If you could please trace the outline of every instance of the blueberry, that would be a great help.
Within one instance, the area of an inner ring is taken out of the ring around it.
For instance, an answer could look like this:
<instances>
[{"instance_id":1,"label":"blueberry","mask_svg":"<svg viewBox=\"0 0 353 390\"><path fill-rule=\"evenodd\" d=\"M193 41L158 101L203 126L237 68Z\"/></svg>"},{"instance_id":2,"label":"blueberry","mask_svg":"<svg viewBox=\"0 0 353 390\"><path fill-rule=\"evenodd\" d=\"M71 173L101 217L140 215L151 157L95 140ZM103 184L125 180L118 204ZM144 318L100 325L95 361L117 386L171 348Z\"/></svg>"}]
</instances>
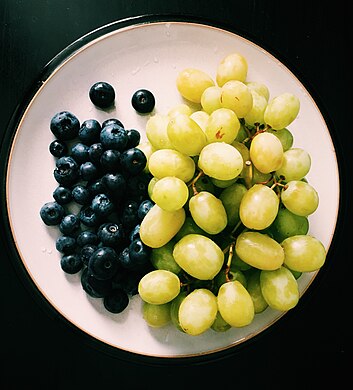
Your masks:
<instances>
[{"instance_id":1,"label":"blueberry","mask_svg":"<svg viewBox=\"0 0 353 390\"><path fill-rule=\"evenodd\" d=\"M102 178L102 182L107 189L113 196L115 198L122 198L126 190L126 181L123 175L119 173L106 173Z\"/></svg>"},{"instance_id":2,"label":"blueberry","mask_svg":"<svg viewBox=\"0 0 353 390\"><path fill-rule=\"evenodd\" d=\"M56 249L60 252L66 254L73 254L76 248L76 239L70 236L62 235L63 236L59 236L56 240Z\"/></svg>"},{"instance_id":3,"label":"blueberry","mask_svg":"<svg viewBox=\"0 0 353 390\"><path fill-rule=\"evenodd\" d=\"M137 266L143 265L148 263L150 258L151 248L147 246L138 238L131 242L129 246L129 255L131 262Z\"/></svg>"},{"instance_id":4,"label":"blueberry","mask_svg":"<svg viewBox=\"0 0 353 390\"><path fill-rule=\"evenodd\" d=\"M95 143L98 143L100 138L101 125L100 124L97 120L93 119L89 119L87 120L86 120L82 123L78 133L78 137L81 141L83 143L89 146Z\"/></svg>"},{"instance_id":5,"label":"blueberry","mask_svg":"<svg viewBox=\"0 0 353 390\"><path fill-rule=\"evenodd\" d=\"M53 202L48 202L43 205L40 210L40 214L41 218L45 224L49 226L58 225L61 221L64 216L65 212L64 208L60 204L55 201Z\"/></svg>"},{"instance_id":6,"label":"blueberry","mask_svg":"<svg viewBox=\"0 0 353 390\"><path fill-rule=\"evenodd\" d=\"M140 224L138 224L130 231L129 238L130 243L135 240L140 238Z\"/></svg>"},{"instance_id":7,"label":"blueberry","mask_svg":"<svg viewBox=\"0 0 353 390\"><path fill-rule=\"evenodd\" d=\"M66 273L71 274L75 274L79 272L82 268L83 264L81 259L79 255L77 254L70 254L62 256L60 263L62 270Z\"/></svg>"},{"instance_id":8,"label":"blueberry","mask_svg":"<svg viewBox=\"0 0 353 390\"><path fill-rule=\"evenodd\" d=\"M77 137L80 127L80 123L77 117L73 114L67 111L63 111L54 115L51 120L50 125L50 130L58 140L66 141L67 140L71 140Z\"/></svg>"},{"instance_id":9,"label":"blueberry","mask_svg":"<svg viewBox=\"0 0 353 390\"><path fill-rule=\"evenodd\" d=\"M141 137L139 131L135 129L131 129L127 130L128 141L126 147L127 149L135 147L139 145Z\"/></svg>"},{"instance_id":10,"label":"blueberry","mask_svg":"<svg viewBox=\"0 0 353 390\"><path fill-rule=\"evenodd\" d=\"M62 186L58 186L54 191L53 193L53 197L58 204L63 205L70 203L72 200L72 196L71 189L67 187Z\"/></svg>"},{"instance_id":11,"label":"blueberry","mask_svg":"<svg viewBox=\"0 0 353 390\"><path fill-rule=\"evenodd\" d=\"M104 193L106 189L102 181L102 178L96 178L98 179L90 180L87 184L87 188L89 191L92 197L92 198L98 194L103 193Z\"/></svg>"},{"instance_id":12,"label":"blueberry","mask_svg":"<svg viewBox=\"0 0 353 390\"><path fill-rule=\"evenodd\" d=\"M113 87L109 83L101 81L102 82L97 82L91 86L90 90L89 91L89 97L93 104L100 108L107 108L113 105L115 98L115 91Z\"/></svg>"},{"instance_id":13,"label":"blueberry","mask_svg":"<svg viewBox=\"0 0 353 390\"><path fill-rule=\"evenodd\" d=\"M98 229L97 234L99 239L104 246L108 246L116 248L119 248L125 241L125 236L122 224L110 222L109 222L102 224Z\"/></svg>"},{"instance_id":14,"label":"blueberry","mask_svg":"<svg viewBox=\"0 0 353 390\"><path fill-rule=\"evenodd\" d=\"M113 276L118 269L119 265L118 260L118 256L116 252L113 248L109 247L101 247L96 250L91 256L89 260L88 268L90 273L96 278L100 280L106 280L113 277Z\"/></svg>"},{"instance_id":15,"label":"blueberry","mask_svg":"<svg viewBox=\"0 0 353 390\"><path fill-rule=\"evenodd\" d=\"M98 249L97 245L93 244L85 244L81 249L79 253L82 261L84 265L88 266L88 263L90 258L94 252Z\"/></svg>"},{"instance_id":16,"label":"blueberry","mask_svg":"<svg viewBox=\"0 0 353 390\"><path fill-rule=\"evenodd\" d=\"M94 232L89 230L85 230L81 232L80 232L76 238L77 245L81 247L85 246L86 245L97 245L99 240L97 234Z\"/></svg>"},{"instance_id":17,"label":"blueberry","mask_svg":"<svg viewBox=\"0 0 353 390\"><path fill-rule=\"evenodd\" d=\"M89 160L89 147L86 145L82 143L78 142L79 143L74 144L71 149L71 155L75 160L77 163L81 163L85 162Z\"/></svg>"},{"instance_id":18,"label":"blueberry","mask_svg":"<svg viewBox=\"0 0 353 390\"><path fill-rule=\"evenodd\" d=\"M104 296L103 301L104 306L106 310L112 313L120 313L128 306L129 302L129 298L127 294L124 290L120 289L114 289L106 295Z\"/></svg>"},{"instance_id":19,"label":"blueberry","mask_svg":"<svg viewBox=\"0 0 353 390\"><path fill-rule=\"evenodd\" d=\"M123 290L130 296L134 295L138 293L138 288L139 280L140 282L142 276L140 272L137 272L133 270L127 270L127 272L120 282L120 285Z\"/></svg>"},{"instance_id":20,"label":"blueberry","mask_svg":"<svg viewBox=\"0 0 353 390\"><path fill-rule=\"evenodd\" d=\"M119 170L120 166L120 157L121 153L120 152L116 150L108 149L103 152L100 159L100 163L102 168L105 172L116 172Z\"/></svg>"},{"instance_id":21,"label":"blueberry","mask_svg":"<svg viewBox=\"0 0 353 390\"><path fill-rule=\"evenodd\" d=\"M154 109L155 105L155 98L151 91L144 89L140 89L135 92L132 96L131 103L134 109L139 113L149 113Z\"/></svg>"},{"instance_id":22,"label":"blueberry","mask_svg":"<svg viewBox=\"0 0 353 390\"><path fill-rule=\"evenodd\" d=\"M127 132L124 128L116 124L111 124L102 128L100 135L100 141L105 149L112 149L120 151L123 151L126 147L128 140Z\"/></svg>"},{"instance_id":23,"label":"blueberry","mask_svg":"<svg viewBox=\"0 0 353 390\"><path fill-rule=\"evenodd\" d=\"M105 217L112 213L114 209L114 204L111 200L106 194L102 193L101 194L97 194L93 199L91 203L91 207L93 211L97 216L101 217Z\"/></svg>"},{"instance_id":24,"label":"blueberry","mask_svg":"<svg viewBox=\"0 0 353 390\"><path fill-rule=\"evenodd\" d=\"M148 186L150 182L151 178L151 176L144 172L142 172L138 174L139 175L129 177L127 181L127 197L128 197L139 202L139 203L148 198Z\"/></svg>"},{"instance_id":25,"label":"blueberry","mask_svg":"<svg viewBox=\"0 0 353 390\"><path fill-rule=\"evenodd\" d=\"M105 280L101 280L97 279L91 274L90 273L87 267L85 267L81 275L81 284L83 288L84 291L90 296L94 298L103 298L112 288L112 283L110 279Z\"/></svg>"},{"instance_id":26,"label":"blueberry","mask_svg":"<svg viewBox=\"0 0 353 390\"><path fill-rule=\"evenodd\" d=\"M81 223L88 227L95 227L99 225L100 221L100 219L93 210L91 206L85 206L83 207L82 207L79 213L79 217L81 221Z\"/></svg>"},{"instance_id":27,"label":"blueberry","mask_svg":"<svg viewBox=\"0 0 353 390\"><path fill-rule=\"evenodd\" d=\"M50 153L55 157L59 158L64 156L67 155L68 151L68 149L67 145L64 141L60 140L55 140L50 143L49 148Z\"/></svg>"},{"instance_id":28,"label":"blueberry","mask_svg":"<svg viewBox=\"0 0 353 390\"><path fill-rule=\"evenodd\" d=\"M137 148L131 148L122 152L120 160L120 163L123 170L130 175L136 175L143 171L146 165L147 161L146 155L139 149Z\"/></svg>"},{"instance_id":29,"label":"blueberry","mask_svg":"<svg viewBox=\"0 0 353 390\"><path fill-rule=\"evenodd\" d=\"M79 168L80 175L83 181L89 181L98 178L100 173L98 168L97 168L95 164L90 161L85 161L87 162L82 163Z\"/></svg>"},{"instance_id":30,"label":"blueberry","mask_svg":"<svg viewBox=\"0 0 353 390\"><path fill-rule=\"evenodd\" d=\"M120 127L124 128L124 126L122 122L119 119L115 118L111 118L106 120L102 123L102 128L108 125L115 124L119 125Z\"/></svg>"},{"instance_id":31,"label":"blueberry","mask_svg":"<svg viewBox=\"0 0 353 390\"><path fill-rule=\"evenodd\" d=\"M103 145L99 142L90 145L88 153L89 153L89 157L92 162L97 165L98 163L99 165L100 161L102 155L104 151Z\"/></svg>"},{"instance_id":32,"label":"blueberry","mask_svg":"<svg viewBox=\"0 0 353 390\"><path fill-rule=\"evenodd\" d=\"M134 227L139 223L139 219L137 214L139 205L139 203L133 200L129 200L124 203L121 214L121 220L123 225L125 229L130 230Z\"/></svg>"},{"instance_id":33,"label":"blueberry","mask_svg":"<svg viewBox=\"0 0 353 390\"><path fill-rule=\"evenodd\" d=\"M77 162L73 158L69 156L59 158L56 162L56 167L54 171L54 177L56 181L60 184L65 186L72 185L78 179L79 175L79 168Z\"/></svg>"},{"instance_id":34,"label":"blueberry","mask_svg":"<svg viewBox=\"0 0 353 390\"><path fill-rule=\"evenodd\" d=\"M142 221L151 208L153 207L154 203L150 199L146 199L140 203L138 210L138 218Z\"/></svg>"},{"instance_id":35,"label":"blueberry","mask_svg":"<svg viewBox=\"0 0 353 390\"><path fill-rule=\"evenodd\" d=\"M68 214L63 217L63 218L60 223L59 228L60 232L65 235L71 235L75 233L79 230L80 226L80 220L78 216L74 214Z\"/></svg>"},{"instance_id":36,"label":"blueberry","mask_svg":"<svg viewBox=\"0 0 353 390\"><path fill-rule=\"evenodd\" d=\"M92 199L89 189L85 186L80 184L78 184L73 187L71 192L72 198L75 202L81 205L89 205Z\"/></svg>"},{"instance_id":37,"label":"blueberry","mask_svg":"<svg viewBox=\"0 0 353 390\"><path fill-rule=\"evenodd\" d=\"M118 258L119 264L125 269L131 269L135 266L134 265L130 258L129 251L129 247L126 247L119 253Z\"/></svg>"}]
</instances>

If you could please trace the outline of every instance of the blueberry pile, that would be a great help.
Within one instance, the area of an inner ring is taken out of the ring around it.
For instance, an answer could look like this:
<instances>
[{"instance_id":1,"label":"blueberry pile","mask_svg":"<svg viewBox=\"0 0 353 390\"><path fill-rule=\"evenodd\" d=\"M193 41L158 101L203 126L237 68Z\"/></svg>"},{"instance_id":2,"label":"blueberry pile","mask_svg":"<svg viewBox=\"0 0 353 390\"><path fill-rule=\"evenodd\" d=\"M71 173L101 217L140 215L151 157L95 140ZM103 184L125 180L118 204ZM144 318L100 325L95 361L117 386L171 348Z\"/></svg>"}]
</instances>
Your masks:
<instances>
[{"instance_id":1,"label":"blueberry pile","mask_svg":"<svg viewBox=\"0 0 353 390\"><path fill-rule=\"evenodd\" d=\"M140 133L134 129L125 129L123 123L118 118L112 118L100 123L94 119L89 119L81 123L75 115L67 111L62 111L53 116L50 123L50 129L56 139L49 144L49 151L56 161L56 165L53 174L58 185L53 192L53 199L42 206L40 210L41 219L47 226L57 226L61 234L56 240L56 248L61 254L61 269L68 274L81 273L81 283L84 291L92 297L102 298L105 308L112 313L120 313L128 306L130 296L137 294L138 283L142 276L151 270L150 255L151 248L147 247L140 239L139 234L140 223L153 205L147 190L151 177L144 169L147 163L146 156L137 147L140 141Z\"/></svg>"}]
</instances>

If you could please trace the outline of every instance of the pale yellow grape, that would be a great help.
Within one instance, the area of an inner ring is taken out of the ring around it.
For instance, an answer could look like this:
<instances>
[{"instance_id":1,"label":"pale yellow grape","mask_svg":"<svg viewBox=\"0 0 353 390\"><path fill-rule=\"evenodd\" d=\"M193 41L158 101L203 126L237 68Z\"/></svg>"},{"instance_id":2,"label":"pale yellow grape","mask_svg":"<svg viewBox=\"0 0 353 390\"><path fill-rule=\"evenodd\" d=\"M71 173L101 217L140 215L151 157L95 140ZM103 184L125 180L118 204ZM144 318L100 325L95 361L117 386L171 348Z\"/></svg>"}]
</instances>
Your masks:
<instances>
[{"instance_id":1,"label":"pale yellow grape","mask_svg":"<svg viewBox=\"0 0 353 390\"><path fill-rule=\"evenodd\" d=\"M185 236L174 245L173 256L177 264L186 272L190 275L200 280L212 280L218 273L223 266L224 258L224 254L218 245L209 238L199 234L190 234Z\"/></svg>"},{"instance_id":2,"label":"pale yellow grape","mask_svg":"<svg viewBox=\"0 0 353 390\"><path fill-rule=\"evenodd\" d=\"M290 270L283 266L273 271L261 271L260 278L261 291L265 300L272 309L283 311L289 310L296 306L299 300L299 291L297 282Z\"/></svg>"},{"instance_id":3,"label":"pale yellow grape","mask_svg":"<svg viewBox=\"0 0 353 390\"><path fill-rule=\"evenodd\" d=\"M176 274L180 274L181 270L180 266L175 262L173 255L173 251L175 242L172 240L167 243L161 247L157 248L152 248L151 253L150 260L152 265L157 269L162 269L167 270Z\"/></svg>"},{"instance_id":4,"label":"pale yellow grape","mask_svg":"<svg viewBox=\"0 0 353 390\"><path fill-rule=\"evenodd\" d=\"M294 95L290 93L286 92L272 99L268 104L265 111L264 116L265 123L277 130L285 128L295 120L299 112L300 108L300 102L298 98Z\"/></svg>"},{"instance_id":5,"label":"pale yellow grape","mask_svg":"<svg viewBox=\"0 0 353 390\"><path fill-rule=\"evenodd\" d=\"M182 226L185 220L185 210L182 208L172 212L163 210L156 203L145 216L141 223L139 232L142 242L146 245L152 248L158 248L163 246L173 238Z\"/></svg>"},{"instance_id":6,"label":"pale yellow grape","mask_svg":"<svg viewBox=\"0 0 353 390\"><path fill-rule=\"evenodd\" d=\"M214 82L210 76L206 73L198 69L191 68L187 68L180 72L177 77L176 81L176 85L179 92L184 98L192 102L197 103L201 103L201 97L205 89L209 87L214 85Z\"/></svg>"},{"instance_id":7,"label":"pale yellow grape","mask_svg":"<svg viewBox=\"0 0 353 390\"><path fill-rule=\"evenodd\" d=\"M191 216L187 215L185 219L184 223L176 235L174 239L178 241L185 236L189 234L200 234L205 236L209 235L197 225Z\"/></svg>"},{"instance_id":8,"label":"pale yellow grape","mask_svg":"<svg viewBox=\"0 0 353 390\"><path fill-rule=\"evenodd\" d=\"M311 158L308 152L303 149L299 148L292 148L284 152L282 165L276 172L277 177L283 176L287 182L294 180L300 180L306 176L310 170L311 166Z\"/></svg>"},{"instance_id":9,"label":"pale yellow grape","mask_svg":"<svg viewBox=\"0 0 353 390\"><path fill-rule=\"evenodd\" d=\"M281 194L281 198L282 202L287 209L293 213L300 216L306 216L310 215L315 212L318 207L319 203L319 197L317 191L309 184L303 181L294 180L287 183L286 187L282 190Z\"/></svg>"},{"instance_id":10,"label":"pale yellow grape","mask_svg":"<svg viewBox=\"0 0 353 390\"><path fill-rule=\"evenodd\" d=\"M186 104L182 103L173 107L169 110L167 115L168 115L169 118L172 118L180 114L184 114L190 116L192 113L192 109Z\"/></svg>"},{"instance_id":11,"label":"pale yellow grape","mask_svg":"<svg viewBox=\"0 0 353 390\"><path fill-rule=\"evenodd\" d=\"M231 326L224 320L219 311L218 310L216 317L216 318L211 327L211 329L215 331L216 332L224 332L231 328Z\"/></svg>"},{"instance_id":12,"label":"pale yellow grape","mask_svg":"<svg viewBox=\"0 0 353 390\"><path fill-rule=\"evenodd\" d=\"M258 94L262 96L268 101L270 96L270 92L268 88L265 84L259 82L253 81L251 82L246 82L246 84L250 90L257 92Z\"/></svg>"},{"instance_id":13,"label":"pale yellow grape","mask_svg":"<svg viewBox=\"0 0 353 390\"><path fill-rule=\"evenodd\" d=\"M221 180L230 180L238 176L241 172L243 168L243 160L239 151L229 144L222 142L217 142L206 145L202 150L199 156L198 165L201 170L207 175L213 178Z\"/></svg>"},{"instance_id":14,"label":"pale yellow grape","mask_svg":"<svg viewBox=\"0 0 353 390\"><path fill-rule=\"evenodd\" d=\"M175 298L171 301L170 312L171 320L173 324L179 331L184 332L180 325L179 316L179 309L182 302L185 298L187 296L187 292L185 291L181 291L176 298Z\"/></svg>"},{"instance_id":15,"label":"pale yellow grape","mask_svg":"<svg viewBox=\"0 0 353 390\"><path fill-rule=\"evenodd\" d=\"M267 106L267 102L266 98L253 90L250 90L251 94L252 94L253 102L251 110L244 116L245 123L251 126L253 126L256 124L263 124L264 122L264 113Z\"/></svg>"},{"instance_id":16,"label":"pale yellow grape","mask_svg":"<svg viewBox=\"0 0 353 390\"><path fill-rule=\"evenodd\" d=\"M250 157L252 162L259 171L266 174L277 170L281 167L283 160L283 148L281 143L277 137L272 134L266 132L262 132L264 133L257 134L253 139L250 146Z\"/></svg>"},{"instance_id":17,"label":"pale yellow grape","mask_svg":"<svg viewBox=\"0 0 353 390\"><path fill-rule=\"evenodd\" d=\"M249 274L247 281L247 285L246 287L253 301L254 305L255 314L263 312L268 306L268 305L262 294L260 282L260 275L261 271L257 270L255 270Z\"/></svg>"},{"instance_id":18,"label":"pale yellow grape","mask_svg":"<svg viewBox=\"0 0 353 390\"><path fill-rule=\"evenodd\" d=\"M213 178L210 178L211 181L216 187L221 188L226 188L230 186L236 182L238 178L236 176L236 178L228 180L221 180Z\"/></svg>"},{"instance_id":19,"label":"pale yellow grape","mask_svg":"<svg viewBox=\"0 0 353 390\"><path fill-rule=\"evenodd\" d=\"M146 322L150 327L159 328L164 326L168 324L171 320L170 312L170 308L171 304L169 302L164 304L157 305L148 303L143 301L143 307L142 309L143 313L143 317Z\"/></svg>"},{"instance_id":20,"label":"pale yellow grape","mask_svg":"<svg viewBox=\"0 0 353 390\"><path fill-rule=\"evenodd\" d=\"M248 138L248 134L245 128L244 124L241 123L239 131L237 136L235 140L235 141L242 142L246 139Z\"/></svg>"},{"instance_id":21,"label":"pale yellow grape","mask_svg":"<svg viewBox=\"0 0 353 390\"><path fill-rule=\"evenodd\" d=\"M242 197L239 209L239 215L242 222L248 229L263 230L270 226L277 216L279 205L279 199L276 193L272 189L265 185L261 184L254 184Z\"/></svg>"},{"instance_id":22,"label":"pale yellow grape","mask_svg":"<svg viewBox=\"0 0 353 390\"><path fill-rule=\"evenodd\" d=\"M284 264L291 270L301 272L310 272L318 270L324 265L326 257L326 250L322 243L315 237L308 235L296 235L291 237L286 238L281 244L284 249L285 258L284 259Z\"/></svg>"},{"instance_id":23,"label":"pale yellow grape","mask_svg":"<svg viewBox=\"0 0 353 390\"><path fill-rule=\"evenodd\" d=\"M246 168L246 162L250 160L250 152L248 147L243 143L236 140L231 143L231 145L234 147L239 151L242 157L243 161L243 169L241 173L240 174L241 177L244 177L245 172L244 168Z\"/></svg>"},{"instance_id":24,"label":"pale yellow grape","mask_svg":"<svg viewBox=\"0 0 353 390\"><path fill-rule=\"evenodd\" d=\"M146 124L146 134L147 138L152 145L156 149L165 149L172 148L172 145L168 137L167 131L167 127L169 122L169 118L167 115L155 114L149 118Z\"/></svg>"},{"instance_id":25,"label":"pale yellow grape","mask_svg":"<svg viewBox=\"0 0 353 390\"><path fill-rule=\"evenodd\" d=\"M152 195L153 200L158 206L167 211L175 211L183 207L187 201L189 196L189 190L185 182L178 178L173 176L170 176L159 179L155 184L153 188Z\"/></svg>"},{"instance_id":26,"label":"pale yellow grape","mask_svg":"<svg viewBox=\"0 0 353 390\"><path fill-rule=\"evenodd\" d=\"M221 99L221 103L222 107L230 109L234 111L238 118L243 118L251 111L253 104L253 98L249 88L245 84L240 81L235 80L231 80L224 84L222 88Z\"/></svg>"},{"instance_id":27,"label":"pale yellow grape","mask_svg":"<svg viewBox=\"0 0 353 390\"><path fill-rule=\"evenodd\" d=\"M248 70L248 66L247 61L245 57L239 53L231 53L223 58L220 62L217 68L216 81L219 86L223 86L227 81L234 80L238 80L242 82L246 80Z\"/></svg>"},{"instance_id":28,"label":"pale yellow grape","mask_svg":"<svg viewBox=\"0 0 353 390\"><path fill-rule=\"evenodd\" d=\"M144 172L149 173L148 162L151 155L153 153L157 150L156 149L149 141L142 141L136 148L140 149L145 155L147 160L147 161L146 165L144 169Z\"/></svg>"},{"instance_id":29,"label":"pale yellow grape","mask_svg":"<svg viewBox=\"0 0 353 390\"><path fill-rule=\"evenodd\" d=\"M205 111L200 110L193 112L190 116L190 118L195 121L204 132L205 132L206 127L209 116Z\"/></svg>"},{"instance_id":30,"label":"pale yellow grape","mask_svg":"<svg viewBox=\"0 0 353 390\"><path fill-rule=\"evenodd\" d=\"M231 281L222 285L218 291L217 300L219 312L225 321L233 327L242 327L248 325L253 321L255 313L254 306L251 296L242 284L238 281Z\"/></svg>"},{"instance_id":31,"label":"pale yellow grape","mask_svg":"<svg viewBox=\"0 0 353 390\"><path fill-rule=\"evenodd\" d=\"M224 189L220 194L219 198L222 202L227 214L227 226L234 227L238 223L240 219L239 212L240 204L243 197L247 191L246 187L240 183L235 183L230 186Z\"/></svg>"},{"instance_id":32,"label":"pale yellow grape","mask_svg":"<svg viewBox=\"0 0 353 390\"><path fill-rule=\"evenodd\" d=\"M211 113L208 120L205 131L208 143L217 142L224 142L230 144L234 141L238 133L240 127L240 123L236 115L232 110L225 108L219 108Z\"/></svg>"},{"instance_id":33,"label":"pale yellow grape","mask_svg":"<svg viewBox=\"0 0 353 390\"><path fill-rule=\"evenodd\" d=\"M293 146L294 138L292 134L287 128L282 128L284 129L277 130L271 129L267 129L267 132L272 134L276 136L280 141L282 145L283 149L283 151L285 151L289 149Z\"/></svg>"},{"instance_id":34,"label":"pale yellow grape","mask_svg":"<svg viewBox=\"0 0 353 390\"><path fill-rule=\"evenodd\" d=\"M221 87L217 86L211 86L204 91L201 97L201 104L202 108L206 113L210 114L214 111L222 107L221 104L221 95L222 91Z\"/></svg>"},{"instance_id":35,"label":"pale yellow grape","mask_svg":"<svg viewBox=\"0 0 353 390\"><path fill-rule=\"evenodd\" d=\"M151 199L152 201L153 199L153 190L154 186L159 179L155 177L152 177L149 182L148 185L148 194Z\"/></svg>"},{"instance_id":36,"label":"pale yellow grape","mask_svg":"<svg viewBox=\"0 0 353 390\"><path fill-rule=\"evenodd\" d=\"M205 231L210 234L217 234L221 232L227 225L227 215L224 207L221 200L212 194L205 191L201 191L196 195L191 198L189 202L189 209L192 217L195 222L199 227Z\"/></svg>"},{"instance_id":37,"label":"pale yellow grape","mask_svg":"<svg viewBox=\"0 0 353 390\"><path fill-rule=\"evenodd\" d=\"M199 288L201 289L196 289L186 296L180 305L179 310L179 323L182 328L187 334L196 336L201 334L208 330L212 325L216 318L218 309L217 304L217 299L211 291L207 289Z\"/></svg>"},{"instance_id":38,"label":"pale yellow grape","mask_svg":"<svg viewBox=\"0 0 353 390\"><path fill-rule=\"evenodd\" d=\"M207 142L206 135L197 123L191 119L188 115L184 114L180 114L173 117L169 122L167 128L167 132L169 139L172 144L174 149L178 150L180 152L189 156L194 156L198 155Z\"/></svg>"},{"instance_id":39,"label":"pale yellow grape","mask_svg":"<svg viewBox=\"0 0 353 390\"><path fill-rule=\"evenodd\" d=\"M246 263L256 268L263 270L274 270L279 268L284 263L284 251L281 245L273 239L267 235L259 232L252 232L248 231L242 233L237 237L235 249L238 256Z\"/></svg>"},{"instance_id":40,"label":"pale yellow grape","mask_svg":"<svg viewBox=\"0 0 353 390\"><path fill-rule=\"evenodd\" d=\"M165 270L155 270L149 272L142 277L138 285L138 292L142 300L148 303L158 305L167 303L171 301L179 294L180 290L180 281L177 275L169 271Z\"/></svg>"},{"instance_id":41,"label":"pale yellow grape","mask_svg":"<svg viewBox=\"0 0 353 390\"><path fill-rule=\"evenodd\" d=\"M195 172L195 164L192 158L181 153L176 150L170 149L161 149L151 154L148 165L150 173L154 176L159 179L168 176L174 176L186 182L190 181L193 177Z\"/></svg>"}]
</instances>

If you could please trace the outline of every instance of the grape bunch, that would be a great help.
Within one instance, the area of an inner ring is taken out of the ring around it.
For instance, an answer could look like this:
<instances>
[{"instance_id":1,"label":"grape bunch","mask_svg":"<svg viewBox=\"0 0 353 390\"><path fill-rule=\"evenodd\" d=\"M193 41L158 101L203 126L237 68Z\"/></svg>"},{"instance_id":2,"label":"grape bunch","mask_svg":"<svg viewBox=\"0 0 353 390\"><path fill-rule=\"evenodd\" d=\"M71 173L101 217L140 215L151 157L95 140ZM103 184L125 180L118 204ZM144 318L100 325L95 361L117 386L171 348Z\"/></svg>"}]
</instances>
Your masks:
<instances>
[{"instance_id":1,"label":"grape bunch","mask_svg":"<svg viewBox=\"0 0 353 390\"><path fill-rule=\"evenodd\" d=\"M294 137L288 127L297 118L300 108L300 100L291 93L285 92L270 99L270 92L266 84L247 80L248 61L239 53L232 53L219 61L215 79L200 69L188 68L178 72L176 86L185 103L174 106L165 114L157 113L149 118L146 125L147 140L138 145L148 158L146 168L152 177L148 185L148 194L154 204L141 223L139 234L142 242L151 249L151 262L154 268L140 279L138 291L143 303L143 317L149 326L160 327L172 322L177 329L190 335L199 335L210 329L220 333L232 327L243 327L249 325L257 314L269 307L281 311L288 311L297 305L300 295L297 281L302 273L317 271L325 262L326 250L318 239L309 234L309 216L315 212L319 203L318 193L306 178L311 166L311 157L305 150L294 146Z\"/></svg>"}]
</instances>

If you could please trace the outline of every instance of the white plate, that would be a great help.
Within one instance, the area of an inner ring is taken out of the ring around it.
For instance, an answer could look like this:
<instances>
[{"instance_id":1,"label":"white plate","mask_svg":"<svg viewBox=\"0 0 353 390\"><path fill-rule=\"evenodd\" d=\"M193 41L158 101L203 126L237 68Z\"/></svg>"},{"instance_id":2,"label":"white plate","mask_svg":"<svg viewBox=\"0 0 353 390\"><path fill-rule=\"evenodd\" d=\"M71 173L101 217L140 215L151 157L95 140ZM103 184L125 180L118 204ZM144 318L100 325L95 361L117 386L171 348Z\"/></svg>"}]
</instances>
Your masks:
<instances>
[{"instance_id":1,"label":"white plate","mask_svg":"<svg viewBox=\"0 0 353 390\"><path fill-rule=\"evenodd\" d=\"M57 67L45 81L28 105L18 126L10 154L7 176L7 203L11 230L21 259L30 277L48 302L65 318L84 332L96 339L115 348L147 356L170 357L200 356L227 349L248 340L273 324L284 314L270 309L258 314L251 325L238 329L234 328L224 333L216 333L211 330L199 336L189 336L170 326L160 329L154 329L147 326L141 315L141 302L138 296L134 297L125 311L117 315L110 314L103 308L102 300L88 297L80 285L79 275L68 276L60 269L60 256L55 248L56 228L45 226L39 216L39 210L44 203L52 199L52 193L57 185L53 177L54 160L48 151L48 145L54 138L48 127L52 116L59 111L66 110L73 112L82 121L91 117L101 121L111 117L120 118L127 128L137 128L145 139L144 129L148 116L138 115L131 107L130 99L134 91L142 87L153 91L156 98L156 112L164 113L181 100L174 83L178 72L187 66L201 69L215 77L217 63L228 53L239 52L245 56L249 65L248 81L264 82L269 88L272 97L283 92L291 92L300 99L301 107L299 116L289 127L294 136L296 146L305 148L311 155L313 165L307 179L319 192L320 202L318 209L310 218L310 233L322 241L325 247L329 248L335 229L339 204L339 180L336 156L328 128L315 102L301 82L279 61L259 46L231 32L201 24L178 22L155 22L147 24L134 25L111 31L86 44ZM102 80L110 82L116 89L116 108L109 112L96 109L88 99L88 90L93 83ZM304 293L315 277L317 273L308 273L299 278L300 293Z\"/></svg>"}]
</instances>

